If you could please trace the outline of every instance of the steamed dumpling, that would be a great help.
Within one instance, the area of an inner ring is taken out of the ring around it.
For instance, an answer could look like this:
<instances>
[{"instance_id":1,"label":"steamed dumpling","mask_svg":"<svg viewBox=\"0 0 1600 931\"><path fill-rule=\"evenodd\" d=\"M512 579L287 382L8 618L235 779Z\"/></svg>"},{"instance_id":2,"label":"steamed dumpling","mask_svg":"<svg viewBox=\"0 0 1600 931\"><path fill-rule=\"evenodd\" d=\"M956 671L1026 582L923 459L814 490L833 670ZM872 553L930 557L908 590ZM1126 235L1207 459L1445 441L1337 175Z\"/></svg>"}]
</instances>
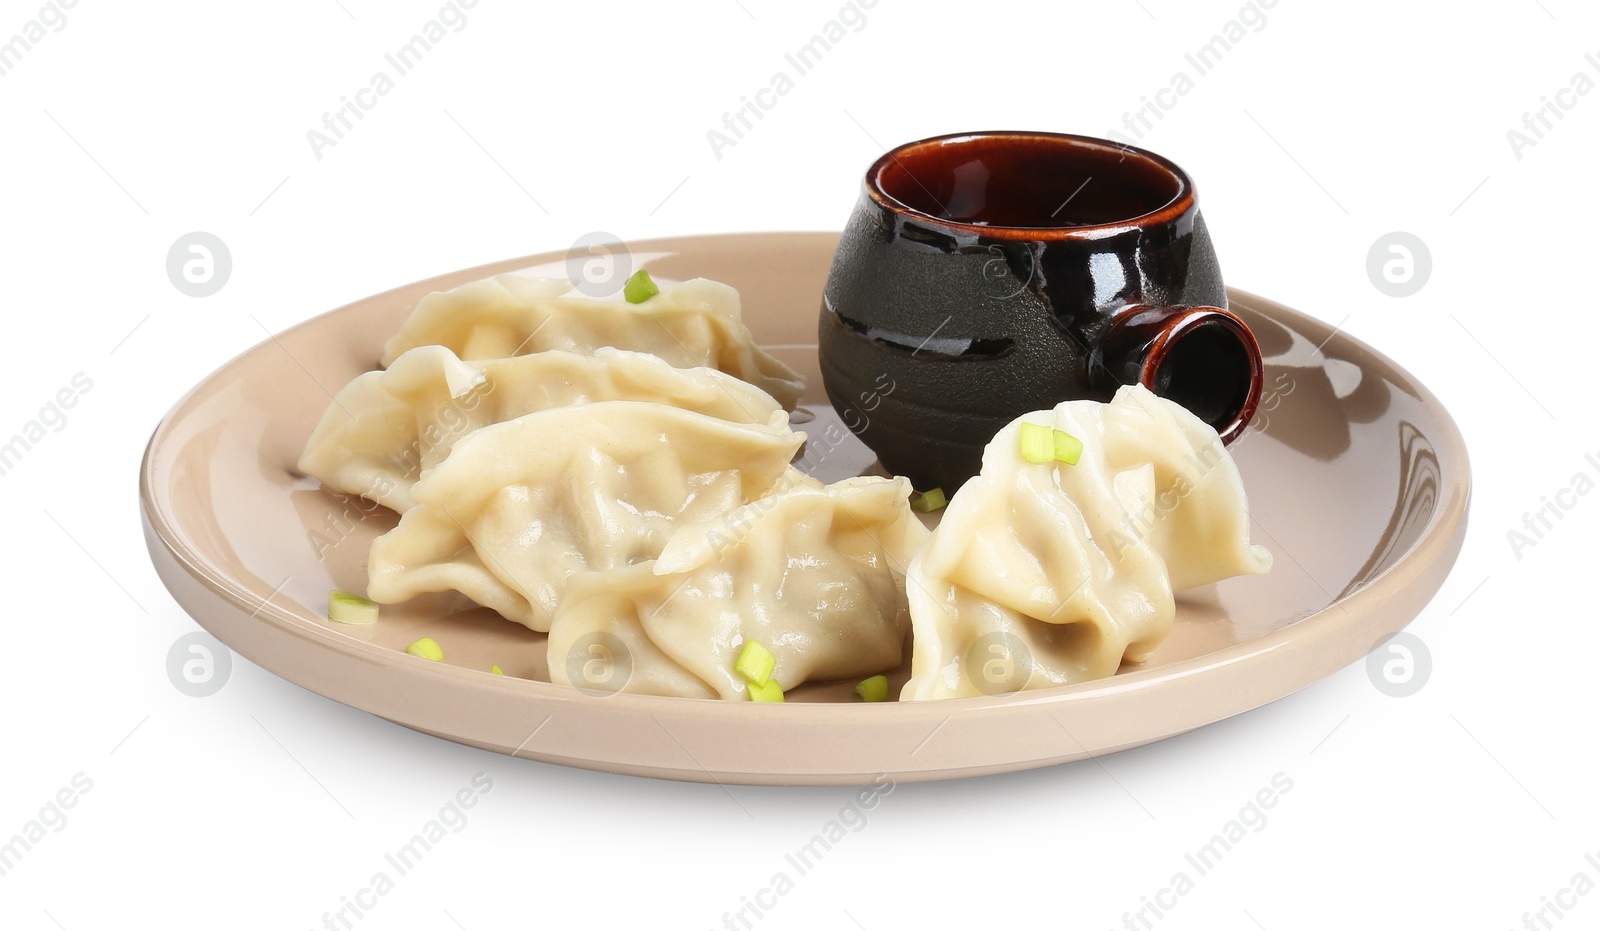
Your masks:
<instances>
[{"instance_id":1,"label":"steamed dumpling","mask_svg":"<svg viewBox=\"0 0 1600 931\"><path fill-rule=\"evenodd\" d=\"M784 477L805 435L790 431L784 419L768 424L739 424L663 405L630 401L606 401L542 411L473 431L412 487L415 502L394 529L375 540L370 551L368 597L382 603L397 603L423 593L456 590L511 620L544 632L573 572L624 567L658 557L676 525L715 519L770 492Z\"/></svg>"},{"instance_id":2,"label":"steamed dumpling","mask_svg":"<svg viewBox=\"0 0 1600 931\"><path fill-rule=\"evenodd\" d=\"M738 423L768 424L782 410L776 401L758 388L711 368L675 368L656 356L602 347L590 355L551 351L505 359L463 361L444 346L422 346L404 353L385 370L364 373L340 391L313 433L299 462L299 468L336 492L366 497L402 513L414 504L410 490L417 478L444 458L456 442L476 428L554 407L605 400L651 401Z\"/></svg>"},{"instance_id":3,"label":"steamed dumpling","mask_svg":"<svg viewBox=\"0 0 1600 931\"><path fill-rule=\"evenodd\" d=\"M513 275L501 275L427 295L384 348L381 362L387 367L404 352L422 345L441 344L463 359L500 358L558 349L588 354L601 346L651 353L681 368L705 366L720 370L761 388L792 411L805 385L799 375L756 345L740 318L739 292L728 285L705 279L688 280L638 304L565 296L572 286L564 279L539 279Z\"/></svg>"},{"instance_id":4,"label":"steamed dumpling","mask_svg":"<svg viewBox=\"0 0 1600 931\"><path fill-rule=\"evenodd\" d=\"M827 487L808 479L711 522L677 527L658 560L618 571L593 573L574 579L552 623L548 645L551 681L581 687L585 660L595 643L620 641L628 659L628 674L607 689L658 695L746 700L745 680L733 667L745 640L757 640L776 657L775 679L785 691L811 680L856 679L898 668L909 620L904 594L906 563L929 534L908 507L908 479L853 478Z\"/></svg>"},{"instance_id":5,"label":"steamed dumpling","mask_svg":"<svg viewBox=\"0 0 1600 931\"><path fill-rule=\"evenodd\" d=\"M1249 543L1248 507L1239 474L1213 429L1180 406L1137 386L1123 387L1109 404L1075 400L1019 418L1000 431L986 449L980 474L963 486L948 505L938 528L909 568L908 593L914 629L912 677L902 691L901 700L948 698L1069 684L1114 674L1123 660L1140 661L1167 636L1175 617L1174 591L1271 568L1270 553ZM1021 422L1052 426L1081 439L1084 449L1077 465L1027 463L1019 452Z\"/></svg>"}]
</instances>

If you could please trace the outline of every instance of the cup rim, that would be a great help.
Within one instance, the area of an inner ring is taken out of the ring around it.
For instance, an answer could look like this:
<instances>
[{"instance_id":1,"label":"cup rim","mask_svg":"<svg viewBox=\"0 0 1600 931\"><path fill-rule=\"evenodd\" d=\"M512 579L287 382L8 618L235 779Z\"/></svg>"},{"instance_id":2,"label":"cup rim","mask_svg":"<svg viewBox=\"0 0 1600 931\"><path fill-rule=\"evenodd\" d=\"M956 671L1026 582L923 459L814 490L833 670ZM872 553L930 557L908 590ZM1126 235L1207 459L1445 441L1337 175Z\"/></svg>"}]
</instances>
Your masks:
<instances>
[{"instance_id":1,"label":"cup rim","mask_svg":"<svg viewBox=\"0 0 1600 931\"><path fill-rule=\"evenodd\" d=\"M1045 240L1094 240L1132 229L1172 223L1194 207L1195 187L1187 173L1170 159L1145 149L1106 139L1076 134L1021 130L993 130L942 134L897 145L878 157L867 170L863 183L866 197L888 212L912 217L937 227L991 239L1034 241ZM882 189L881 180L884 169L911 151L975 139L1005 139L1015 141L1066 143L1071 147L1101 152L1119 152L1122 159L1136 160L1170 175L1177 182L1177 192L1166 203L1143 214L1099 224L1050 226L1012 226L977 224L933 215L904 203Z\"/></svg>"}]
</instances>

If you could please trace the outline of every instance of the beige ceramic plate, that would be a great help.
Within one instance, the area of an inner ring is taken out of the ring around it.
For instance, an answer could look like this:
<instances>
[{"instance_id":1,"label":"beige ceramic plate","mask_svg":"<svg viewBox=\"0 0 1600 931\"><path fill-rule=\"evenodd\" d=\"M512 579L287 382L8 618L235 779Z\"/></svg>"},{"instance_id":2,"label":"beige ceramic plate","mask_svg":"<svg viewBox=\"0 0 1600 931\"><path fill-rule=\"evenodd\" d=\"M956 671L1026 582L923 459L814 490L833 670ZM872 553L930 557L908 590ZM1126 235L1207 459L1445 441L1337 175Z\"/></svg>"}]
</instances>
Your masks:
<instances>
[{"instance_id":1,"label":"beige ceramic plate","mask_svg":"<svg viewBox=\"0 0 1600 931\"><path fill-rule=\"evenodd\" d=\"M380 347L422 295L506 270L563 276L565 255L552 253L468 270L390 291L318 317L246 352L192 390L157 428L143 464L141 495L148 545L158 571L178 602L210 632L252 661L308 689L424 732L499 752L583 767L681 779L747 783L859 783L885 773L898 780L948 778L1036 767L1116 751L1172 736L1273 701L1342 668L1413 618L1441 586L1462 544L1469 493L1468 459L1458 430L1433 395L1388 359L1315 319L1246 293L1231 292L1232 307L1252 326L1268 359L1268 388L1255 433L1234 445L1256 521L1255 535L1277 558L1273 572L1183 594L1174 632L1149 661L1103 681L1004 696L903 704L853 703L847 683L807 687L779 706L623 695L599 697L546 682L543 635L439 597L384 609L380 624L365 629L330 623L323 614L329 589L363 590L369 541L393 525L392 514L363 503L338 499L295 471L294 462L333 392L375 363ZM660 279L715 278L737 286L753 333L807 378L811 435L836 419L822 392L813 342L820 292L837 236L830 233L780 233L666 239L632 244L633 258ZM846 446L826 457L829 481L873 466L866 449ZM405 645L425 634L440 642L447 659L436 664L403 653Z\"/></svg>"}]
</instances>

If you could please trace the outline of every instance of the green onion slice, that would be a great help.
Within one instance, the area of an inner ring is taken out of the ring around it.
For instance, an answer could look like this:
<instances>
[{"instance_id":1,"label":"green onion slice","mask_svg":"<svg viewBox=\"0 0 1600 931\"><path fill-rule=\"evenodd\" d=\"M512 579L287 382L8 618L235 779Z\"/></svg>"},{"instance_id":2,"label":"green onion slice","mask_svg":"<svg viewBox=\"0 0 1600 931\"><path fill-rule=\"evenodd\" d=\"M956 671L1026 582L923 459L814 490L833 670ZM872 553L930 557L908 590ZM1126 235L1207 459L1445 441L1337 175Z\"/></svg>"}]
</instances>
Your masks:
<instances>
[{"instance_id":1,"label":"green onion slice","mask_svg":"<svg viewBox=\"0 0 1600 931\"><path fill-rule=\"evenodd\" d=\"M1049 463L1055 461L1055 448L1052 427L1023 421L1019 430L1021 456L1027 463L1038 464Z\"/></svg>"},{"instance_id":2,"label":"green onion slice","mask_svg":"<svg viewBox=\"0 0 1600 931\"><path fill-rule=\"evenodd\" d=\"M629 303L634 304L641 303L659 294L659 289L645 269L640 269L632 274L625 282L623 292L625 300Z\"/></svg>"},{"instance_id":3,"label":"green onion slice","mask_svg":"<svg viewBox=\"0 0 1600 931\"><path fill-rule=\"evenodd\" d=\"M1028 463L1043 464L1058 462L1075 466L1079 461L1084 448L1081 440L1064 431L1039 424L1024 422L1020 426L1019 437L1021 457Z\"/></svg>"},{"instance_id":4,"label":"green onion slice","mask_svg":"<svg viewBox=\"0 0 1600 931\"><path fill-rule=\"evenodd\" d=\"M861 681L854 687L854 693L865 702L881 702L887 700L888 688L886 676L879 674Z\"/></svg>"},{"instance_id":5,"label":"green onion slice","mask_svg":"<svg viewBox=\"0 0 1600 931\"><path fill-rule=\"evenodd\" d=\"M443 652L439 645L431 638L425 637L410 644L406 649L406 653L436 662L443 660Z\"/></svg>"},{"instance_id":6,"label":"green onion slice","mask_svg":"<svg viewBox=\"0 0 1600 931\"><path fill-rule=\"evenodd\" d=\"M758 702L776 702L780 703L784 701L784 696L782 690L776 680L769 680L763 685L748 683L747 688L751 701Z\"/></svg>"},{"instance_id":7,"label":"green onion slice","mask_svg":"<svg viewBox=\"0 0 1600 931\"><path fill-rule=\"evenodd\" d=\"M1054 460L1073 466L1078 463L1083 450L1083 445L1080 439L1058 429L1053 431Z\"/></svg>"},{"instance_id":8,"label":"green onion slice","mask_svg":"<svg viewBox=\"0 0 1600 931\"><path fill-rule=\"evenodd\" d=\"M328 616L330 620L342 623L356 625L370 625L377 622L379 615L379 605L365 598L342 590L335 590L330 592L328 600Z\"/></svg>"},{"instance_id":9,"label":"green onion slice","mask_svg":"<svg viewBox=\"0 0 1600 931\"><path fill-rule=\"evenodd\" d=\"M775 668L776 660L773 654L757 641L747 639L735 663L735 669L750 683L760 686L767 685Z\"/></svg>"}]
</instances>

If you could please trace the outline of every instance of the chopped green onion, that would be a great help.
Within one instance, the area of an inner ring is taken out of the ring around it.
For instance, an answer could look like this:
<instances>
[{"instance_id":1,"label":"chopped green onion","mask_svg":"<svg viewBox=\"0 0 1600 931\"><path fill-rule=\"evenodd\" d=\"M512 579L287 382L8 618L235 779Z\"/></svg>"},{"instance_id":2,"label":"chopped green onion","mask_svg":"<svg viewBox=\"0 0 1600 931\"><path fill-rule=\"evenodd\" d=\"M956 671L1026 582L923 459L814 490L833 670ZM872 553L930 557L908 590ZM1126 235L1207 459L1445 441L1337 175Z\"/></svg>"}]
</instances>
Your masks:
<instances>
[{"instance_id":1,"label":"chopped green onion","mask_svg":"<svg viewBox=\"0 0 1600 931\"><path fill-rule=\"evenodd\" d=\"M776 680L769 679L765 684L748 683L747 688L751 701L758 702L784 702L784 696L781 688Z\"/></svg>"},{"instance_id":2,"label":"chopped green onion","mask_svg":"<svg viewBox=\"0 0 1600 931\"><path fill-rule=\"evenodd\" d=\"M1058 429L1053 431L1054 447L1054 460L1071 465L1077 465L1083 449L1083 444L1079 439L1065 432Z\"/></svg>"},{"instance_id":3,"label":"chopped green onion","mask_svg":"<svg viewBox=\"0 0 1600 931\"><path fill-rule=\"evenodd\" d=\"M767 686L776 663L775 656L761 644L753 640L747 640L744 645L735 663L735 669L751 683L760 686Z\"/></svg>"},{"instance_id":4,"label":"chopped green onion","mask_svg":"<svg viewBox=\"0 0 1600 931\"><path fill-rule=\"evenodd\" d=\"M1055 447L1052 428L1024 421L1020 426L1020 452L1024 460L1033 464L1049 463L1055 461Z\"/></svg>"},{"instance_id":5,"label":"chopped green onion","mask_svg":"<svg viewBox=\"0 0 1600 931\"><path fill-rule=\"evenodd\" d=\"M918 498L911 503L911 507L916 511L925 513L939 510L945 507L948 502L941 488L935 488L921 494Z\"/></svg>"},{"instance_id":6,"label":"chopped green onion","mask_svg":"<svg viewBox=\"0 0 1600 931\"><path fill-rule=\"evenodd\" d=\"M490 668L490 672L495 675L503 675L501 668L497 664L493 664Z\"/></svg>"},{"instance_id":7,"label":"chopped green onion","mask_svg":"<svg viewBox=\"0 0 1600 931\"><path fill-rule=\"evenodd\" d=\"M632 274L625 282L623 292L625 300L629 303L638 304L660 293L659 289L645 269L640 269Z\"/></svg>"},{"instance_id":8,"label":"chopped green onion","mask_svg":"<svg viewBox=\"0 0 1600 931\"><path fill-rule=\"evenodd\" d=\"M377 604L367 599L342 590L330 591L328 603L328 615L331 621L355 625L369 625L377 622L379 615L379 608Z\"/></svg>"},{"instance_id":9,"label":"chopped green onion","mask_svg":"<svg viewBox=\"0 0 1600 931\"><path fill-rule=\"evenodd\" d=\"M1019 432L1021 457L1028 463L1043 464L1059 462L1074 466L1079 462L1083 449L1083 444L1079 439L1064 431L1038 424L1022 422Z\"/></svg>"},{"instance_id":10,"label":"chopped green onion","mask_svg":"<svg viewBox=\"0 0 1600 931\"><path fill-rule=\"evenodd\" d=\"M424 637L409 645L406 649L406 653L436 662L443 660L443 651L432 638Z\"/></svg>"},{"instance_id":11,"label":"chopped green onion","mask_svg":"<svg viewBox=\"0 0 1600 931\"><path fill-rule=\"evenodd\" d=\"M854 689L854 693L865 702L881 702L887 700L888 688L886 676L879 674L866 679L858 683Z\"/></svg>"}]
</instances>

